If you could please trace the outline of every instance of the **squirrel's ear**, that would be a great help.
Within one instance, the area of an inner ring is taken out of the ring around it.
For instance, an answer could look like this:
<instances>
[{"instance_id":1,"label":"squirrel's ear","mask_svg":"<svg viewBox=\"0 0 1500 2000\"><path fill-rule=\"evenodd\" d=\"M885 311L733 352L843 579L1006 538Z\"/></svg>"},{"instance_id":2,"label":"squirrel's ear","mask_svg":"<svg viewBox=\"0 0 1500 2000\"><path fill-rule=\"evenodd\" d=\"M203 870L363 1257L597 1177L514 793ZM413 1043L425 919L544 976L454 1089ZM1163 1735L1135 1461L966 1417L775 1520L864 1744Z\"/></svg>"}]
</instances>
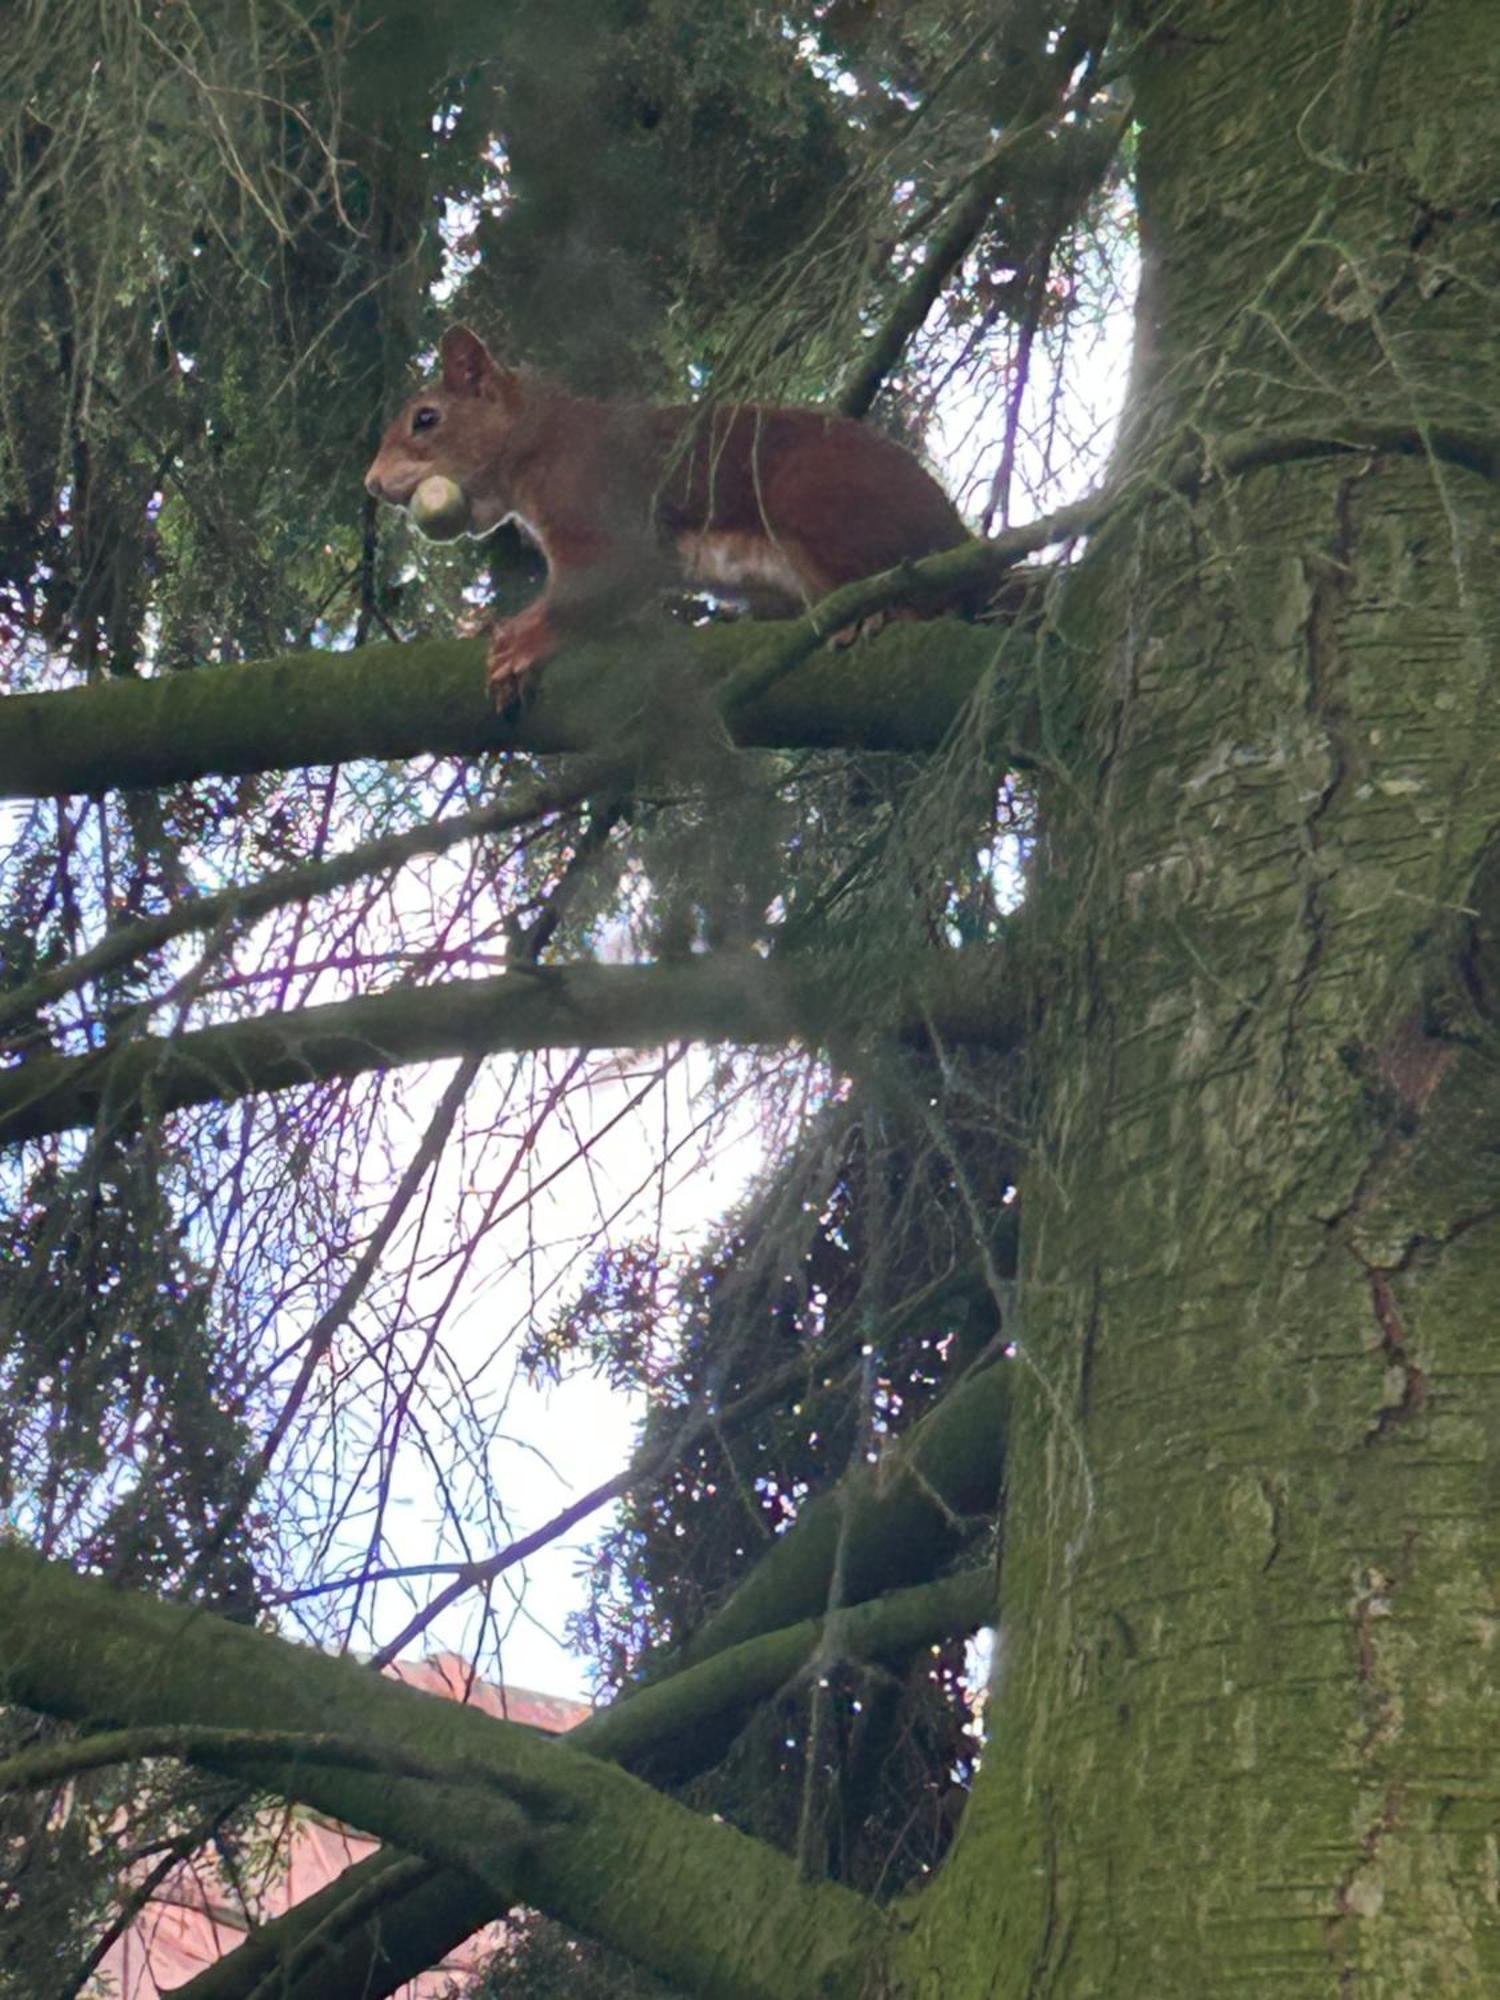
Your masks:
<instances>
[{"instance_id":1,"label":"squirrel's ear","mask_svg":"<svg viewBox=\"0 0 1500 2000\"><path fill-rule=\"evenodd\" d=\"M453 326L443 334L439 349L444 387L454 394L472 396L494 395L498 393L500 373L481 339L466 326Z\"/></svg>"}]
</instances>

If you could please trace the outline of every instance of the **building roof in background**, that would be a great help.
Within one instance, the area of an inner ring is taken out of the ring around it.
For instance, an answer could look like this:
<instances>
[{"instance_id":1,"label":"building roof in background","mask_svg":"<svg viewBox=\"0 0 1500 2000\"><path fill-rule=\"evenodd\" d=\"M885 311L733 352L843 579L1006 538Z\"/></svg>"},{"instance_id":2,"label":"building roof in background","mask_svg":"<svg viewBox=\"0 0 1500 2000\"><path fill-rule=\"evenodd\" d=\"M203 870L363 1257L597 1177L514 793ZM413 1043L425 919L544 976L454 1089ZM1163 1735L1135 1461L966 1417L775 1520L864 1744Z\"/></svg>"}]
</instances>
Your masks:
<instances>
[{"instance_id":1,"label":"building roof in background","mask_svg":"<svg viewBox=\"0 0 1500 2000\"><path fill-rule=\"evenodd\" d=\"M262 1821L265 1854L231 1886L210 1852L181 1865L166 1878L100 1964L95 1990L115 2000L157 2000L238 1947L251 1928L280 1916L375 1850L378 1842L300 1807L269 1811ZM447 1653L421 1662L397 1662L386 1671L409 1685L479 1708L489 1714L552 1734L566 1733L591 1713L586 1703L477 1680L467 1662ZM395 2000L440 2000L464 1974L477 1975L499 1944L504 1928L496 1923L479 1931L439 1964L403 1986Z\"/></svg>"}]
</instances>

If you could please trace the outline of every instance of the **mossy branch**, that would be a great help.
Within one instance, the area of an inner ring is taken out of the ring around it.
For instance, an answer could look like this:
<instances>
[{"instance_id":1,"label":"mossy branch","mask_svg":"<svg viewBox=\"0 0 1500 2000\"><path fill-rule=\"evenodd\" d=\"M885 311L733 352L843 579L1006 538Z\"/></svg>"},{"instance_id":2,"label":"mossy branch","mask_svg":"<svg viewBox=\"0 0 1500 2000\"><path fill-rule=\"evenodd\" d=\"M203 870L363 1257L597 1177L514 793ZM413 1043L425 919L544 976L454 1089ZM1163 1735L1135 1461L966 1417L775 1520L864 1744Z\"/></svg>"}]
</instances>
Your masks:
<instances>
[{"instance_id":1,"label":"mossy branch","mask_svg":"<svg viewBox=\"0 0 1500 2000\"><path fill-rule=\"evenodd\" d=\"M286 1972L279 2000L326 2000L345 1992L379 2000L505 1909L490 1887L465 1874L438 1870L383 1848L312 1899L258 1930L245 1944L180 1990L180 2000L245 2000L273 1967ZM765 1633L669 1680L632 1690L570 1732L568 1746L621 1764L680 1741L720 1740L746 1708L793 1680L831 1642L842 1659L894 1658L974 1629L992 1615L995 1575L987 1568L962 1572L836 1613L836 1633L827 1618L812 1618ZM308 1964L297 1963L317 1932L339 1941ZM365 1931L372 1903L379 1911L379 1922Z\"/></svg>"},{"instance_id":2,"label":"mossy branch","mask_svg":"<svg viewBox=\"0 0 1500 2000\"><path fill-rule=\"evenodd\" d=\"M694 1814L624 1772L568 1746L370 1673L351 1660L329 1657L189 1607L161 1603L75 1575L15 1546L0 1549L0 1684L7 1698L51 1715L118 1725L330 1730L471 1775L465 1787L359 1774L295 1759L260 1767L233 1759L233 1772L483 1880L499 1898L517 1897L691 1989L738 2000L857 2000L886 1939L886 1922L875 1906L843 1889L801 1881L792 1861L725 1825ZM546 1825L517 1848L511 1798L523 1798Z\"/></svg>"},{"instance_id":3,"label":"mossy branch","mask_svg":"<svg viewBox=\"0 0 1500 2000\"><path fill-rule=\"evenodd\" d=\"M860 1468L804 1507L792 1528L775 1542L734 1593L663 1666L679 1673L798 1617L820 1615L827 1604L836 1559L846 1600L854 1604L931 1575L960 1545L973 1520L995 1513L1003 1475L1013 1367L1003 1359L974 1368L874 1466Z\"/></svg>"},{"instance_id":4,"label":"mossy branch","mask_svg":"<svg viewBox=\"0 0 1500 2000\"><path fill-rule=\"evenodd\" d=\"M808 1664L824 1652L840 1660L868 1661L901 1656L975 1629L993 1615L996 1601L995 1572L988 1567L971 1569L772 1629L711 1655L664 1680L650 1682L598 1714L569 1737L593 1753L625 1764L657 1751L676 1776L703 1768L712 1760L708 1745L722 1749L750 1708L793 1682Z\"/></svg>"},{"instance_id":5,"label":"mossy branch","mask_svg":"<svg viewBox=\"0 0 1500 2000\"><path fill-rule=\"evenodd\" d=\"M508 1905L470 1875L439 1869L421 1858L381 1847L279 1916L250 1930L239 1945L173 1992L174 2000L258 2000L264 1981L273 1980L276 2000L379 2000L435 1964L473 1932L503 1914Z\"/></svg>"},{"instance_id":6,"label":"mossy branch","mask_svg":"<svg viewBox=\"0 0 1500 2000\"><path fill-rule=\"evenodd\" d=\"M571 648L538 672L533 695L516 710L497 716L486 700L483 641L443 639L361 647L345 653L303 652L258 662L0 699L0 798L27 798L169 784L200 778L346 761L515 749L550 754L610 747L629 729L631 697L650 689L651 636L630 628ZM745 622L692 633L664 625L664 646L690 649L704 702L737 671L752 673L770 648L778 662L771 691L742 701L727 719L735 740L746 747L854 747L922 751L941 741L995 653L995 633L954 622L901 625L846 650L830 649L789 679L780 665L791 647L800 662L839 627L801 620L773 627Z\"/></svg>"},{"instance_id":7,"label":"mossy branch","mask_svg":"<svg viewBox=\"0 0 1500 2000\"><path fill-rule=\"evenodd\" d=\"M931 1026L945 1041L1010 1045L1019 1029L1018 1009L998 982L998 963L989 953L936 953L893 975L856 1022L848 1018L859 967L836 956L767 960L731 952L641 967L568 966L518 970L495 977L392 992L215 1026L173 1037L142 1037L81 1057L42 1056L0 1073L0 1143L264 1092L412 1063L497 1051L652 1048L683 1039L771 1045L857 1026L920 1034Z\"/></svg>"}]
</instances>

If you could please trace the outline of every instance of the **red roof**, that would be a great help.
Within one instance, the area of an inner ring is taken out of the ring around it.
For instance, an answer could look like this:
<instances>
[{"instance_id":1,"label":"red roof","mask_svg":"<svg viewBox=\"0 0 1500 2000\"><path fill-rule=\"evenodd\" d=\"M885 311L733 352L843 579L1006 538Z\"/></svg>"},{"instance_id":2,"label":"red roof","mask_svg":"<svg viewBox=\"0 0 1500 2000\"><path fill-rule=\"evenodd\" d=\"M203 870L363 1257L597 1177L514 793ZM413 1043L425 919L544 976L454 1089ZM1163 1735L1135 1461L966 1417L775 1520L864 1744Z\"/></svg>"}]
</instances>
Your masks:
<instances>
[{"instance_id":1,"label":"red roof","mask_svg":"<svg viewBox=\"0 0 1500 2000\"><path fill-rule=\"evenodd\" d=\"M240 1944L251 1927L276 1918L371 1853L379 1843L297 1806L267 1813L254 1860L231 1884L208 1852L174 1869L101 1963L97 1977L112 2000L151 2000L186 1982ZM553 1733L567 1732L591 1712L587 1704L476 1680L466 1662L453 1655L440 1655L420 1663L398 1662L386 1671L407 1683L483 1709L486 1713ZM477 1974L503 1939L503 1925L493 1924L475 1934L447 1958L401 1988L399 2000L439 2000L463 1974Z\"/></svg>"}]
</instances>

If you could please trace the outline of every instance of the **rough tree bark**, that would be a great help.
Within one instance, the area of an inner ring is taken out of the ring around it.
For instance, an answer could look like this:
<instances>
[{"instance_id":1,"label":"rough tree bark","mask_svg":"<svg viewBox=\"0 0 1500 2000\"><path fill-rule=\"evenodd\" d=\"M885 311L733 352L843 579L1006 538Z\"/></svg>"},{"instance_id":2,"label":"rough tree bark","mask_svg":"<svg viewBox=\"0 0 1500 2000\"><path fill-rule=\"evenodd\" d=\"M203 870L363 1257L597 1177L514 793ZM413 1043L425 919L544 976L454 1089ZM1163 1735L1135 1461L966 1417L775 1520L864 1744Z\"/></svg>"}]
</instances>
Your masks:
<instances>
[{"instance_id":1,"label":"rough tree bark","mask_svg":"<svg viewBox=\"0 0 1500 2000\"><path fill-rule=\"evenodd\" d=\"M1494 949L1500 491L1445 464L1378 459L1367 465L1266 468L1187 508L1170 501L1097 538L1060 619L1081 707L1067 782L1043 782L1047 839L1030 906L1044 1023L1034 1057L1040 1137L1026 1184L1019 1337L1032 1365L1017 1386L992 1738L958 1844L903 1955L902 1991L925 1995L1487 1995L1499 1988L1495 1470L1500 1393L1491 1309L1500 1269ZM1413 5L1203 3L1166 9L1139 63L1140 199L1147 266L1134 439L1375 411L1402 421L1495 423L1499 59L1490 10L1455 0Z\"/></svg>"}]
</instances>

